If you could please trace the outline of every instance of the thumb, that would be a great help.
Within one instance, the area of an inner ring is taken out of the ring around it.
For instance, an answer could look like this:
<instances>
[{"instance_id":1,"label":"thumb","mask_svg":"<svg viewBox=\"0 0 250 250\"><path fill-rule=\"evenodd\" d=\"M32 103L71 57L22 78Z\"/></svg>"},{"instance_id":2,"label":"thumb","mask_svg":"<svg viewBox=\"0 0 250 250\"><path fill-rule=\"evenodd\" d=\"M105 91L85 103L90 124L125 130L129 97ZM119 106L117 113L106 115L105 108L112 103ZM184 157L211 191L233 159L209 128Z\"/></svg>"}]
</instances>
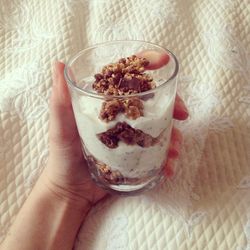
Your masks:
<instances>
[{"instance_id":1,"label":"thumb","mask_svg":"<svg viewBox=\"0 0 250 250\"><path fill-rule=\"evenodd\" d=\"M70 94L64 77L64 69L65 65L60 62L56 62L54 66L53 78L53 82L52 93L50 101L50 117L49 136L50 148L53 152L53 150L63 150L70 147L76 140L79 140L79 137L74 116L72 107L71 102Z\"/></svg>"}]
</instances>

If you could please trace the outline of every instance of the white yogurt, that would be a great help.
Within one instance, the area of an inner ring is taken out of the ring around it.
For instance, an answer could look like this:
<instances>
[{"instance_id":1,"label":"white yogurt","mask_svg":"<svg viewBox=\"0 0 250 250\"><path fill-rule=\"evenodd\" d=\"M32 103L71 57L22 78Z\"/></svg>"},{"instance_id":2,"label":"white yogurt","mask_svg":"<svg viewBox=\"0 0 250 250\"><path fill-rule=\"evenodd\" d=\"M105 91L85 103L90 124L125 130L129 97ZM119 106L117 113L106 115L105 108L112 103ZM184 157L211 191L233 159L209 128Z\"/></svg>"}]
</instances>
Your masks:
<instances>
[{"instance_id":1,"label":"white yogurt","mask_svg":"<svg viewBox=\"0 0 250 250\"><path fill-rule=\"evenodd\" d=\"M106 164L113 170L119 170L124 177L133 178L139 177L152 170L160 168L166 157L166 150L168 146L172 124L172 114L174 98L169 98L166 94L159 92L152 98L143 102L144 106L144 116L133 120L128 119L124 114L119 114L114 121L108 123L99 119L99 114L102 106L103 100L87 96L72 96L72 102L79 133L89 154L93 156L98 160ZM145 133L149 134L154 137L156 137L163 133L159 143L153 146L146 148L141 147L137 145L128 145L120 141L117 148L111 149L106 146L97 138L97 134L104 132L113 127L119 122L125 122L134 128L142 130Z\"/></svg>"}]
</instances>

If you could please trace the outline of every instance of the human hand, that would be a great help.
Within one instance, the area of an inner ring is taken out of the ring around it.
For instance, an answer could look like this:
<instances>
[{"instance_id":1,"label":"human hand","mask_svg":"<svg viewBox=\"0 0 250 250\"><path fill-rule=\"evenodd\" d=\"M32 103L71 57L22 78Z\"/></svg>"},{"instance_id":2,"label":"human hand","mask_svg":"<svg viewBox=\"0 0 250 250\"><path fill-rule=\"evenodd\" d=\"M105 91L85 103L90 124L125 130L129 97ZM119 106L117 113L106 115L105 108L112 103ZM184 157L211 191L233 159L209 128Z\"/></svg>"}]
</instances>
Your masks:
<instances>
[{"instance_id":1,"label":"human hand","mask_svg":"<svg viewBox=\"0 0 250 250\"><path fill-rule=\"evenodd\" d=\"M107 193L96 185L95 185L91 178L87 168L87 163L82 152L80 138L78 133L76 124L71 103L71 99L66 82L64 78L64 63L56 62L54 66L52 94L50 100L50 113L49 136L49 151L50 151L48 163L41 177L44 184L57 196L68 201L78 207L87 206L91 206L104 197Z\"/></svg>"},{"instance_id":2,"label":"human hand","mask_svg":"<svg viewBox=\"0 0 250 250\"><path fill-rule=\"evenodd\" d=\"M48 163L41 177L42 180L49 189L60 198L64 199L78 206L91 206L106 196L106 191L100 188L92 181L87 168L87 164L82 152L80 138L77 129L72 107L71 100L67 85L64 76L64 63L57 62L54 67L52 95L50 101L50 115L49 138L49 145L50 153ZM174 128L172 133L170 146L168 156L168 161L165 170L165 175L169 177L173 174L172 169L173 160L178 157L182 138L180 131ZM188 116L187 109L181 98L177 95L176 98L173 117L178 120L185 120Z\"/></svg>"}]
</instances>

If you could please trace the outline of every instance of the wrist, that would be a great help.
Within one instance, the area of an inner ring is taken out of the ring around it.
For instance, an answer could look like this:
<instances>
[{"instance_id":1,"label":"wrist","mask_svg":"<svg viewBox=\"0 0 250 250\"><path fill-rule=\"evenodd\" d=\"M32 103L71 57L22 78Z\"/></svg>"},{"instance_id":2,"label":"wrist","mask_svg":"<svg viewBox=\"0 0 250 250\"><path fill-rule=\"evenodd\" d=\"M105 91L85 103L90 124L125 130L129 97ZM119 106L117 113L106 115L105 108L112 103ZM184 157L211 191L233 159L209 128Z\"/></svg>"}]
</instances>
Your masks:
<instances>
[{"instance_id":1,"label":"wrist","mask_svg":"<svg viewBox=\"0 0 250 250\"><path fill-rule=\"evenodd\" d=\"M83 215L86 215L91 208L92 204L88 200L81 197L67 187L62 187L64 186L59 185L50 178L46 173L47 172L43 172L39 178L35 188L36 189L43 193L47 198L52 200L54 202L60 204L70 210L74 210L75 212L79 212Z\"/></svg>"}]
</instances>

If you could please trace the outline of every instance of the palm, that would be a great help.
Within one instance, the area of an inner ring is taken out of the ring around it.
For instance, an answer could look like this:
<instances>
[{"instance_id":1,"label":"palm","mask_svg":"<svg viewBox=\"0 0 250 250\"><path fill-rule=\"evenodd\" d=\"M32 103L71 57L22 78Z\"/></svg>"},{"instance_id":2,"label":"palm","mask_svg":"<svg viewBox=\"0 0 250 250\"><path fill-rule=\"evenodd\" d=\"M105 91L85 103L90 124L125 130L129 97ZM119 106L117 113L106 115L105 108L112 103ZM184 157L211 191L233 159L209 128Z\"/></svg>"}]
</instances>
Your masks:
<instances>
[{"instance_id":1,"label":"palm","mask_svg":"<svg viewBox=\"0 0 250 250\"><path fill-rule=\"evenodd\" d=\"M71 179L76 180L72 182L72 187L76 193L77 192L82 198L86 199L92 203L90 204L94 204L96 203L104 197L107 193L101 188L96 185L91 178L91 177L88 170L87 163L83 156L83 154L80 155L81 159L77 167L80 171L81 168L83 170L78 172L81 173L79 180L79 175L76 176ZM79 143L78 145L72 145L72 149L75 149L76 146L79 147Z\"/></svg>"},{"instance_id":2,"label":"palm","mask_svg":"<svg viewBox=\"0 0 250 250\"><path fill-rule=\"evenodd\" d=\"M69 108L67 113L66 111L63 118L68 121L68 126L64 130L64 135L58 143L58 138L54 138L54 136L50 134L50 157L48 165L47 172L53 178L53 182L67 195L68 194L76 198L81 204L81 201L86 202L86 200L93 204L94 204L104 197L106 193L103 189L99 188L92 180L88 170L87 163L84 157L82 152L80 139L74 120L73 111ZM53 130L53 127L51 125L51 130Z\"/></svg>"}]
</instances>

